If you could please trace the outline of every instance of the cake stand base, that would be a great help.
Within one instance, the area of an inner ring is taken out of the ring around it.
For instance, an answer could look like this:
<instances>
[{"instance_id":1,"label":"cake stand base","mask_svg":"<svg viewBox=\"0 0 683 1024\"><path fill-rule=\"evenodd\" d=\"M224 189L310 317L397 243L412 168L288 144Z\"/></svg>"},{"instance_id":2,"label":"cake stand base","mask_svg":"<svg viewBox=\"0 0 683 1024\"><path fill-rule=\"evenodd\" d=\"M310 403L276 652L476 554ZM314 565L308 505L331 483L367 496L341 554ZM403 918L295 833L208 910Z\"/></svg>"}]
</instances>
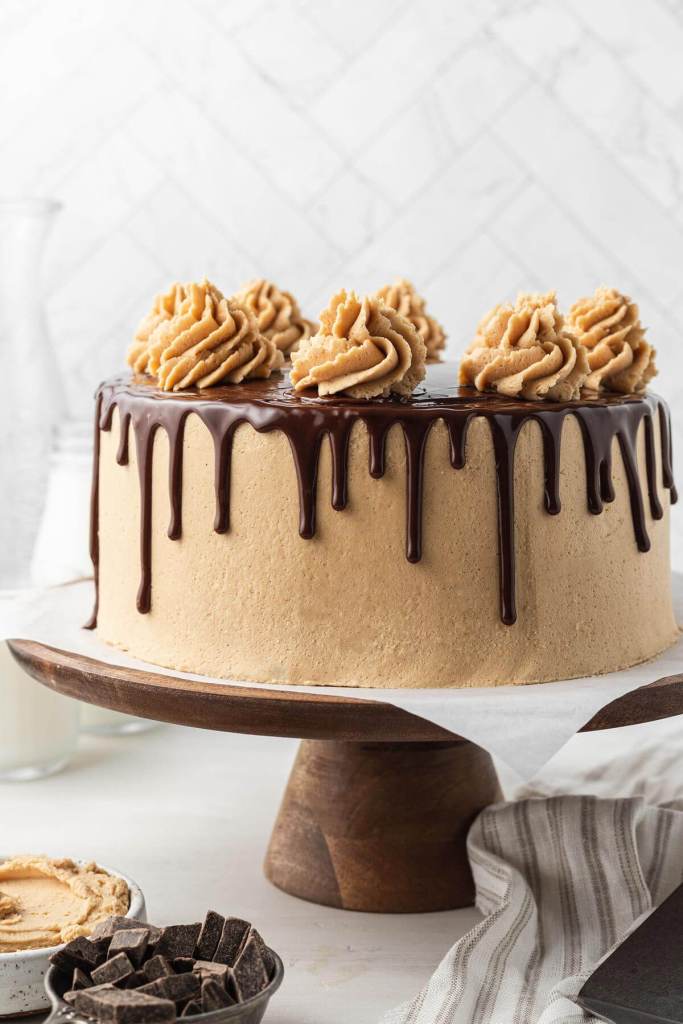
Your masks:
<instances>
[{"instance_id":1,"label":"cake stand base","mask_svg":"<svg viewBox=\"0 0 683 1024\"><path fill-rule=\"evenodd\" d=\"M422 912L457 908L472 903L473 887L464 847L468 827L478 812L501 796L491 759L482 749L434 723L388 703L345 695L271 690L259 684L220 686L148 670L116 666L29 640L9 640L10 651L30 676L57 692L102 707L154 720L221 731L303 738L266 856L265 872L272 882L287 892L318 903L347 909L387 912ZM683 676L660 677L603 707L581 731L619 727L683 714Z\"/></svg>"},{"instance_id":2,"label":"cake stand base","mask_svg":"<svg viewBox=\"0 0 683 1024\"><path fill-rule=\"evenodd\" d=\"M502 797L491 758L484 750L466 741L426 743L412 742L358 743L306 740L299 748L265 860L265 872L270 881L288 893L313 902L349 910L405 913L447 910L472 904L474 888L466 851L466 837L472 821L482 809Z\"/></svg>"}]
</instances>

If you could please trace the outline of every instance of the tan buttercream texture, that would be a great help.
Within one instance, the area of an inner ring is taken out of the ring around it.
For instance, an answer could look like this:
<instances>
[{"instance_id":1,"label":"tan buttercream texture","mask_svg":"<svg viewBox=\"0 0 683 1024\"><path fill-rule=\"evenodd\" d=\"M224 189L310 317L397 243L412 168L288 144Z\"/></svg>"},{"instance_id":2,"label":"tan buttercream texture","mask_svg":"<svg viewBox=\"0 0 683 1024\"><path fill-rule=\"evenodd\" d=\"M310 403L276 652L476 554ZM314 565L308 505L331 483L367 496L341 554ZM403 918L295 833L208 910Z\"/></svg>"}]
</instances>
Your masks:
<instances>
[{"instance_id":1,"label":"tan buttercream texture","mask_svg":"<svg viewBox=\"0 0 683 1024\"><path fill-rule=\"evenodd\" d=\"M127 362L138 372L146 372L148 364L148 355L151 344L151 337L160 325L169 321L178 313L182 302L186 297L186 287L182 284L177 282L170 286L168 292L157 295L151 309L139 324L132 343L127 354Z\"/></svg>"},{"instance_id":2,"label":"tan buttercream texture","mask_svg":"<svg viewBox=\"0 0 683 1024\"><path fill-rule=\"evenodd\" d=\"M343 393L355 398L368 399L391 394L409 395L424 377L426 352L424 342L411 322L375 297L360 298L354 293L343 290L333 297L328 308L321 313L319 333L303 342L292 356L291 380L297 392L317 386L319 396Z\"/></svg>"},{"instance_id":3,"label":"tan buttercream texture","mask_svg":"<svg viewBox=\"0 0 683 1024\"><path fill-rule=\"evenodd\" d=\"M163 390L176 391L193 386L201 389L222 383L238 383L251 377L267 377L283 363L283 357L274 342L260 333L254 314L233 299L227 299L212 283L206 281L175 286L164 296L158 297L150 314L142 321L128 355L128 362L136 372L154 375Z\"/></svg>"},{"instance_id":4,"label":"tan buttercream texture","mask_svg":"<svg viewBox=\"0 0 683 1024\"><path fill-rule=\"evenodd\" d=\"M590 372L584 386L594 390L606 390L624 393L635 393L644 391L648 383L657 373L654 349L645 338L645 331L641 323L637 304L614 288L599 287L592 296L577 300L570 309L566 321L567 327L587 350Z\"/></svg>"},{"instance_id":5,"label":"tan buttercream texture","mask_svg":"<svg viewBox=\"0 0 683 1024\"><path fill-rule=\"evenodd\" d=\"M93 863L80 865L69 859L51 859L44 856L22 855L0 862L0 953L53 946L91 932L97 923L110 915L123 915L128 912L130 897L126 882L119 877L111 875Z\"/></svg>"},{"instance_id":6,"label":"tan buttercream texture","mask_svg":"<svg viewBox=\"0 0 683 1024\"><path fill-rule=\"evenodd\" d=\"M286 355L290 354L302 341L314 334L317 326L302 316L299 306L294 297L288 292L280 289L272 282L265 279L255 279L245 285L235 294L235 299L252 313L256 318L260 332L275 343L278 349Z\"/></svg>"},{"instance_id":7,"label":"tan buttercream texture","mask_svg":"<svg viewBox=\"0 0 683 1024\"><path fill-rule=\"evenodd\" d=\"M532 400L566 401L577 398L589 372L586 351L564 327L563 319L557 308L555 292L544 294L520 293L515 304L498 305L488 312L478 325L476 334L461 361L459 377L461 384L473 385L480 391L494 390L504 395Z\"/></svg>"},{"instance_id":8,"label":"tan buttercream texture","mask_svg":"<svg viewBox=\"0 0 683 1024\"><path fill-rule=\"evenodd\" d=\"M158 430L154 440L152 609L147 615L137 612L136 597L140 581L140 486L135 444L131 444L129 465L117 464L120 420L115 410L111 432L101 432L100 505L100 594L98 636L149 662L217 677L269 682L395 688L505 685L595 674L622 668L657 654L678 636L671 606L668 500L664 500L664 519L653 521L647 500L644 511L652 548L646 555L638 551L631 522L627 474L617 445L613 457L615 499L597 516L587 509L584 439L577 418L566 417L561 435L560 515L548 515L544 507L544 439L539 423L527 422L520 430L514 457L518 622L508 627L500 621L497 483L491 425L482 417L474 418L467 433L467 459L463 470L451 469L449 430L443 421L434 422L427 439L424 466L422 561L413 565L405 557L407 452L402 429L396 424L387 433L385 474L377 480L368 473L369 430L361 419L352 430L348 451L348 506L343 513L332 508L333 480L331 445L322 444L318 477L315 538L303 542L298 532L300 509L297 479L287 437L279 430L261 434L245 423L235 431L231 466L230 531L220 535L212 529L215 513L214 438L195 414L188 416L183 447L183 536L180 542L167 538L169 444L165 431ZM638 446L638 475L646 481L645 438L642 426ZM656 463L661 480L661 438L655 430Z\"/></svg>"},{"instance_id":9,"label":"tan buttercream texture","mask_svg":"<svg viewBox=\"0 0 683 1024\"><path fill-rule=\"evenodd\" d=\"M0 921L5 918L16 915L19 910L19 904L17 900L0 891Z\"/></svg>"},{"instance_id":10,"label":"tan buttercream texture","mask_svg":"<svg viewBox=\"0 0 683 1024\"><path fill-rule=\"evenodd\" d=\"M426 303L424 298L418 294L411 282L400 277L391 285L387 285L379 289L376 293L376 297L383 299L385 303L410 321L416 329L424 342L428 361L434 361L439 360L441 350L445 348L446 335L438 321L426 312Z\"/></svg>"}]
</instances>

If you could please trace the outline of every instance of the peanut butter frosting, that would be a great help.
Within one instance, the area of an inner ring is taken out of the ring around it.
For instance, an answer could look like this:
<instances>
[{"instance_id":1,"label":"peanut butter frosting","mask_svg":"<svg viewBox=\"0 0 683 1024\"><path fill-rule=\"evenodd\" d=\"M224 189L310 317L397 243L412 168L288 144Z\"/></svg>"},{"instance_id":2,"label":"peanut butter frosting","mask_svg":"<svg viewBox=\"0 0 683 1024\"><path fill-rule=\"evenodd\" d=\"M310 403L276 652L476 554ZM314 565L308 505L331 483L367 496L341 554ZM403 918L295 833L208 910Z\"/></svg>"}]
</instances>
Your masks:
<instances>
[{"instance_id":1,"label":"peanut butter frosting","mask_svg":"<svg viewBox=\"0 0 683 1024\"><path fill-rule=\"evenodd\" d=\"M16 916L19 911L19 901L7 895L0 891L0 920Z\"/></svg>"},{"instance_id":2,"label":"peanut butter frosting","mask_svg":"<svg viewBox=\"0 0 683 1024\"><path fill-rule=\"evenodd\" d=\"M423 297L418 294L411 282L400 277L391 285L385 285L375 293L377 298L383 299L385 303L410 321L419 333L425 345L428 362L439 360L441 350L445 348L446 335L438 321L426 312L426 303Z\"/></svg>"},{"instance_id":3,"label":"peanut butter frosting","mask_svg":"<svg viewBox=\"0 0 683 1024\"><path fill-rule=\"evenodd\" d=\"M310 321L303 317L298 304L290 293L280 289L273 283L265 279L255 279L243 286L235 296L236 300L251 312L256 318L260 332L275 343L278 349L286 355L290 354L301 342L315 333L316 326Z\"/></svg>"},{"instance_id":4,"label":"peanut butter frosting","mask_svg":"<svg viewBox=\"0 0 683 1024\"><path fill-rule=\"evenodd\" d=\"M605 390L626 393L636 393L644 391L649 381L656 375L655 350L645 338L645 331L641 323L637 304L614 288L599 287L592 296L580 299L571 307L567 316L567 327L587 351L590 372L584 386L594 390Z\"/></svg>"},{"instance_id":5,"label":"peanut butter frosting","mask_svg":"<svg viewBox=\"0 0 683 1024\"><path fill-rule=\"evenodd\" d=\"M297 391L317 387L320 396L343 393L357 399L370 399L391 394L409 395L425 375L426 348L422 339L411 321L376 297L359 298L355 293L343 290L333 297L327 309L321 313L319 333L303 341L292 355L291 381Z\"/></svg>"},{"instance_id":6,"label":"peanut butter frosting","mask_svg":"<svg viewBox=\"0 0 683 1024\"><path fill-rule=\"evenodd\" d=\"M69 859L51 859L44 856L20 855L0 863L0 953L26 949L50 947L90 933L98 922L111 915L125 915L129 909L130 896L127 884L122 878L110 874L94 863L79 864Z\"/></svg>"},{"instance_id":7,"label":"peanut butter frosting","mask_svg":"<svg viewBox=\"0 0 683 1024\"><path fill-rule=\"evenodd\" d=\"M152 310L142 322L128 354L128 362L136 372L154 375L162 389L177 391L193 386L201 389L223 383L239 383L248 378L265 377L283 364L283 356L273 341L260 333L254 314L234 299L228 299L212 284L206 280L199 284L176 285L165 295L157 298Z\"/></svg>"},{"instance_id":8,"label":"peanut butter frosting","mask_svg":"<svg viewBox=\"0 0 683 1024\"><path fill-rule=\"evenodd\" d=\"M127 361L137 372L147 372L148 355L151 336L161 324L169 321L178 314L181 304L186 297L187 291L183 284L177 282L172 284L168 292L157 295L154 301L152 308L140 323L135 334L133 342L128 350Z\"/></svg>"},{"instance_id":9,"label":"peanut butter frosting","mask_svg":"<svg viewBox=\"0 0 683 1024\"><path fill-rule=\"evenodd\" d=\"M578 398L589 372L586 350L564 327L563 318L557 308L555 292L544 294L520 293L515 304L496 305L480 322L474 339L466 351L460 364L459 379L461 384L474 385L479 391L494 390L504 395L532 400L566 401Z\"/></svg>"}]
</instances>

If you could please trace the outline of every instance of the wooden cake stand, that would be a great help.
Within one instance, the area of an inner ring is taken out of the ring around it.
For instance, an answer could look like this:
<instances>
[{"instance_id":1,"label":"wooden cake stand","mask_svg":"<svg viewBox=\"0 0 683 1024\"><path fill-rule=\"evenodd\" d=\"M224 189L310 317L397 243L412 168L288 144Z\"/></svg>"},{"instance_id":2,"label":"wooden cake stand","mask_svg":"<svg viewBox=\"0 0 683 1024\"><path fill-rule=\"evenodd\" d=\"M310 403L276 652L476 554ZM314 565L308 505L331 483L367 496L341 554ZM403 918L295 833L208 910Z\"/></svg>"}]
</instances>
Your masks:
<instances>
[{"instance_id":1,"label":"wooden cake stand","mask_svg":"<svg viewBox=\"0 0 683 1024\"><path fill-rule=\"evenodd\" d=\"M465 849L467 831L476 814L502 796L492 761L487 752L437 725L389 704L350 697L274 691L259 685L221 687L146 671L120 668L29 641L9 641L13 655L30 676L59 693L114 710L170 723L222 731L302 738L266 856L265 873L274 884L289 893L311 901L344 909L380 912L422 912L458 908L472 903L474 891ZM607 705L581 731L612 728L683 714L683 675L657 680Z\"/></svg>"}]
</instances>

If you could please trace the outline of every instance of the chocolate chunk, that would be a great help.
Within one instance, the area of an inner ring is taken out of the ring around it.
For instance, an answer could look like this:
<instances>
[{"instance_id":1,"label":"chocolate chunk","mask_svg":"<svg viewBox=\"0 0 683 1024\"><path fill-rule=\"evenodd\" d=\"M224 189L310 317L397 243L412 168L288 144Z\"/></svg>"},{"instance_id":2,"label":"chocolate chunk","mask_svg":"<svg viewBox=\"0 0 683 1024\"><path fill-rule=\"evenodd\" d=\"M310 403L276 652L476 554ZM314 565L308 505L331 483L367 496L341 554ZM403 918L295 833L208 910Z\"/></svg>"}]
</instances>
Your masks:
<instances>
[{"instance_id":1,"label":"chocolate chunk","mask_svg":"<svg viewBox=\"0 0 683 1024\"><path fill-rule=\"evenodd\" d=\"M96 968L91 973L92 982L96 984L114 983L122 981L127 978L133 973L134 969L128 957L125 953L120 953Z\"/></svg>"},{"instance_id":2,"label":"chocolate chunk","mask_svg":"<svg viewBox=\"0 0 683 1024\"><path fill-rule=\"evenodd\" d=\"M139 991L145 994L159 998L169 999L177 1003L190 999L198 995L200 991L200 977L193 973L183 973L160 978L143 986Z\"/></svg>"},{"instance_id":3,"label":"chocolate chunk","mask_svg":"<svg viewBox=\"0 0 683 1024\"><path fill-rule=\"evenodd\" d=\"M257 994L269 983L268 972L256 939L252 935L242 950L232 972L232 979L238 999L241 1003Z\"/></svg>"},{"instance_id":4,"label":"chocolate chunk","mask_svg":"<svg viewBox=\"0 0 683 1024\"><path fill-rule=\"evenodd\" d=\"M143 965L142 970L148 982L157 980L159 978L168 976L174 973L170 964L165 957L158 955L154 955Z\"/></svg>"},{"instance_id":5,"label":"chocolate chunk","mask_svg":"<svg viewBox=\"0 0 683 1024\"><path fill-rule=\"evenodd\" d=\"M202 980L210 977L226 983L229 968L224 964L220 964L210 961L197 960L194 964L194 971L199 974Z\"/></svg>"},{"instance_id":6,"label":"chocolate chunk","mask_svg":"<svg viewBox=\"0 0 683 1024\"><path fill-rule=\"evenodd\" d=\"M175 957L172 963L173 969L176 973L186 973L192 971L196 962L193 957Z\"/></svg>"},{"instance_id":7,"label":"chocolate chunk","mask_svg":"<svg viewBox=\"0 0 683 1024\"><path fill-rule=\"evenodd\" d=\"M160 999L142 993L138 990L123 990L111 988L93 993L93 989L77 993L74 1005L76 1010L99 1021L114 1024L168 1024L176 1020L176 1007L172 1001Z\"/></svg>"},{"instance_id":8,"label":"chocolate chunk","mask_svg":"<svg viewBox=\"0 0 683 1024\"><path fill-rule=\"evenodd\" d=\"M194 924L186 924L174 925L163 928L159 939L155 946L155 953L164 956L171 961L177 957L189 957L193 955L201 929L201 923Z\"/></svg>"},{"instance_id":9,"label":"chocolate chunk","mask_svg":"<svg viewBox=\"0 0 683 1024\"><path fill-rule=\"evenodd\" d=\"M96 943L91 942L88 938L78 937L68 943L49 957L50 962L65 973L70 974L77 968L89 973L102 962L102 954Z\"/></svg>"},{"instance_id":10,"label":"chocolate chunk","mask_svg":"<svg viewBox=\"0 0 683 1024\"><path fill-rule=\"evenodd\" d=\"M212 959L217 962L232 966L236 961L251 927L249 923L241 919L231 917L226 919L217 948Z\"/></svg>"},{"instance_id":11,"label":"chocolate chunk","mask_svg":"<svg viewBox=\"0 0 683 1024\"><path fill-rule=\"evenodd\" d=\"M272 978L275 968L275 961L270 950L266 945L260 933L252 926L249 938L253 938L257 945L267 971L269 980Z\"/></svg>"},{"instance_id":12,"label":"chocolate chunk","mask_svg":"<svg viewBox=\"0 0 683 1024\"><path fill-rule=\"evenodd\" d=\"M190 1000L186 1005L181 1014L181 1017L186 1017L198 1014L202 1012L202 1006L200 1002L196 1000Z\"/></svg>"},{"instance_id":13,"label":"chocolate chunk","mask_svg":"<svg viewBox=\"0 0 683 1024\"><path fill-rule=\"evenodd\" d=\"M71 990L76 991L92 987L93 983L87 973L80 968L76 967L74 970L72 979Z\"/></svg>"},{"instance_id":14,"label":"chocolate chunk","mask_svg":"<svg viewBox=\"0 0 683 1024\"><path fill-rule=\"evenodd\" d=\"M78 995L85 990L82 989L78 990L72 990L64 994L63 999L69 1004L73 1006ZM88 989L89 993L92 994L102 990L110 990L114 989L114 986L110 984L106 984L98 986L93 986Z\"/></svg>"},{"instance_id":15,"label":"chocolate chunk","mask_svg":"<svg viewBox=\"0 0 683 1024\"><path fill-rule=\"evenodd\" d=\"M115 955L122 952L126 954L135 967L139 967L144 960L148 945L149 937L149 932L145 927L136 929L123 929L114 933L109 946L109 960Z\"/></svg>"},{"instance_id":16,"label":"chocolate chunk","mask_svg":"<svg viewBox=\"0 0 683 1024\"><path fill-rule=\"evenodd\" d=\"M98 923L91 934L90 939L102 939L107 938L111 939L117 931L132 929L146 929L150 934L149 941L151 945L157 941L161 933L160 929L143 921L129 917L113 915Z\"/></svg>"},{"instance_id":17,"label":"chocolate chunk","mask_svg":"<svg viewBox=\"0 0 683 1024\"><path fill-rule=\"evenodd\" d=\"M121 987L128 989L136 989L148 983L149 979L145 975L142 970L137 970L125 978L121 984L120 982Z\"/></svg>"},{"instance_id":18,"label":"chocolate chunk","mask_svg":"<svg viewBox=\"0 0 683 1024\"><path fill-rule=\"evenodd\" d=\"M234 1005L235 1001L222 984L215 979L208 979L203 982L201 987L202 1007L203 1012L208 1012L230 1006Z\"/></svg>"},{"instance_id":19,"label":"chocolate chunk","mask_svg":"<svg viewBox=\"0 0 683 1024\"><path fill-rule=\"evenodd\" d=\"M213 960L215 954L222 934L225 922L225 918L216 912L208 910L199 937L195 953L196 958L201 960L208 961Z\"/></svg>"}]
</instances>

